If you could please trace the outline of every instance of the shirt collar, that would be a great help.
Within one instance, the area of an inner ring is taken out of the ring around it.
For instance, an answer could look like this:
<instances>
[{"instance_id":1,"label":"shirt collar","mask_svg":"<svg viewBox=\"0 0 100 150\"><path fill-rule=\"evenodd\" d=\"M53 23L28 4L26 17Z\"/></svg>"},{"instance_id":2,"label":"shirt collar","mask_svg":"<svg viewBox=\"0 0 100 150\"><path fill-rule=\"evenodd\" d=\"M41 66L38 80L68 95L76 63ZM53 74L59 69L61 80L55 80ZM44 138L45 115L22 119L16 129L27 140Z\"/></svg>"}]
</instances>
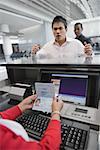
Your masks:
<instances>
[{"instance_id":1,"label":"shirt collar","mask_svg":"<svg viewBox=\"0 0 100 150\"><path fill-rule=\"evenodd\" d=\"M63 46L67 44L71 41L72 41L72 38L66 37L67 40L61 45ZM56 42L54 38L53 43L53 45L60 46L59 43Z\"/></svg>"}]
</instances>

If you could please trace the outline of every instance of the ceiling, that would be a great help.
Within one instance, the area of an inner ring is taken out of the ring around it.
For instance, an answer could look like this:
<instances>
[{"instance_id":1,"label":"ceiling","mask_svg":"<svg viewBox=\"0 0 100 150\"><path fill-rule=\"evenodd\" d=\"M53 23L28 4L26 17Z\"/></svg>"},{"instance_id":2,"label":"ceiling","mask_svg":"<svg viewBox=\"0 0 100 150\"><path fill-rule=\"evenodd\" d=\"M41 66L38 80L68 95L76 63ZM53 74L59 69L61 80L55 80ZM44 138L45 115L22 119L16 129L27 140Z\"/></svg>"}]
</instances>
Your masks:
<instances>
[{"instance_id":1,"label":"ceiling","mask_svg":"<svg viewBox=\"0 0 100 150\"><path fill-rule=\"evenodd\" d=\"M9 30L13 33L15 33L25 28L26 28L40 24L42 24L42 21L38 21L34 19L29 18L24 16L18 15L14 13L6 11L4 11L0 10L0 24L8 24L9 26Z\"/></svg>"},{"instance_id":2,"label":"ceiling","mask_svg":"<svg viewBox=\"0 0 100 150\"><path fill-rule=\"evenodd\" d=\"M10 33L11 32L15 33L18 32L23 29L34 26L39 24L43 24L43 21L40 21L43 19L37 20L39 19L34 19L35 14L28 15L30 16L25 15L25 10L23 13L19 13L18 8L17 6L15 10L12 6L12 10L11 7L10 9L11 3L16 2L16 4L20 3L21 4L20 7L20 9L23 4L26 8L29 7L30 9L30 10L33 9L34 11L34 6L29 5L28 5L30 1L31 3L32 1L33 5L35 4L33 3L34 1L40 3L38 2L42 2L40 4L43 2L48 2L48 0L36 0L38 1L32 0L0 0L0 24L8 24L10 29ZM76 5L78 5L78 1L79 2L83 5L84 5L85 11L86 10L87 10L86 7L87 7L86 2L88 5L88 9L91 9L90 10L93 18L94 17L100 16L100 10L99 12L100 6L100 0L75 0ZM57 4L58 7L59 2L59 1L60 0L56 0L55 9ZM65 2L68 3L68 1L66 0L61 0L62 3L63 1L65 6ZM68 0L73 2L75 1L73 0ZM26 12L30 11L27 9L28 11ZM3 5L1 4L4 3ZM62 4L61 6L63 7ZM58 1L58 3L56 2ZM86 3L84 3L85 1ZM9 7L9 11L8 9ZM33 17L31 16L33 15ZM62 12L63 14L63 11Z\"/></svg>"},{"instance_id":3,"label":"ceiling","mask_svg":"<svg viewBox=\"0 0 100 150\"><path fill-rule=\"evenodd\" d=\"M100 16L100 10L99 12L100 6L100 0L68 0L72 3L73 3L82 10L86 17L87 18L91 18L95 17ZM72 11L73 13L73 10Z\"/></svg>"},{"instance_id":4,"label":"ceiling","mask_svg":"<svg viewBox=\"0 0 100 150\"><path fill-rule=\"evenodd\" d=\"M93 16L94 17L100 16L100 0L87 0L88 3Z\"/></svg>"}]
</instances>

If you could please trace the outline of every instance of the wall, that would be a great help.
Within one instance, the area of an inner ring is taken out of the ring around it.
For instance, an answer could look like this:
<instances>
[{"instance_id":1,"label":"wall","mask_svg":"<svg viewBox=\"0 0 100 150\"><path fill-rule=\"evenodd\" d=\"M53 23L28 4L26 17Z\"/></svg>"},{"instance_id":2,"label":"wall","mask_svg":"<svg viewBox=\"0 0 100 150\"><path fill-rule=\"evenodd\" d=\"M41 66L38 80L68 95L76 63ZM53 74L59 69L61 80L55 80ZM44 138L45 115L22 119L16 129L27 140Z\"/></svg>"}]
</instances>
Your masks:
<instances>
[{"instance_id":1,"label":"wall","mask_svg":"<svg viewBox=\"0 0 100 150\"><path fill-rule=\"evenodd\" d=\"M83 25L83 34L86 36L100 36L100 17L96 17L98 18L88 19L87 21L87 19L72 21L68 26L68 31L67 35L70 37L74 38L75 37L74 30L74 24L77 22L81 22Z\"/></svg>"},{"instance_id":2,"label":"wall","mask_svg":"<svg viewBox=\"0 0 100 150\"><path fill-rule=\"evenodd\" d=\"M40 25L39 25L31 27L21 31L22 32L24 33L24 36L19 38L19 47L21 51L27 50L25 51L31 51L32 45L36 44L40 44L42 47L46 42L45 30L44 26L45 28L44 24Z\"/></svg>"}]
</instances>

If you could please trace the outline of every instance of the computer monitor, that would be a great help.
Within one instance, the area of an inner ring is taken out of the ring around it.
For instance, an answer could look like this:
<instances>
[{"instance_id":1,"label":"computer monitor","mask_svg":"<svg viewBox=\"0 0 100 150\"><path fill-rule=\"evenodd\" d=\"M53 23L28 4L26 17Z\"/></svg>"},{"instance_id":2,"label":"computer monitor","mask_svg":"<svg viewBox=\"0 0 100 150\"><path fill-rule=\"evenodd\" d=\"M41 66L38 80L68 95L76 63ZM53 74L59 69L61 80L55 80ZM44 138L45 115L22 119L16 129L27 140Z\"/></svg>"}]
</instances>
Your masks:
<instances>
[{"instance_id":1,"label":"computer monitor","mask_svg":"<svg viewBox=\"0 0 100 150\"><path fill-rule=\"evenodd\" d=\"M80 104L91 107L98 108L99 104L100 94L100 75L98 73L88 72L86 71L82 72L78 70L79 71L75 71L71 70L67 71L60 69L62 70L49 70L43 69L45 70L41 70L41 82L53 82L55 86L57 96L60 91L59 87L60 89L60 83L61 79L65 78L67 78L63 80L68 80L69 82L73 80L75 80L75 78L79 80L79 82L81 78L82 79L84 80L83 84L81 81L82 85L84 84L85 88L83 89L84 93L84 95L85 95L83 99L85 100L80 101ZM80 90L79 88L78 92ZM71 101L72 100L68 101L71 102ZM75 102L75 101L76 100L72 101ZM77 90L76 88L75 90Z\"/></svg>"},{"instance_id":2,"label":"computer monitor","mask_svg":"<svg viewBox=\"0 0 100 150\"><path fill-rule=\"evenodd\" d=\"M60 98L64 101L70 102L73 103L82 105L86 105L87 90L88 84L88 75L79 75L63 74L51 74L51 81L54 81L54 83L59 83L54 85L56 85L56 90L58 85L59 88L57 89L59 89L58 94L59 98Z\"/></svg>"}]
</instances>

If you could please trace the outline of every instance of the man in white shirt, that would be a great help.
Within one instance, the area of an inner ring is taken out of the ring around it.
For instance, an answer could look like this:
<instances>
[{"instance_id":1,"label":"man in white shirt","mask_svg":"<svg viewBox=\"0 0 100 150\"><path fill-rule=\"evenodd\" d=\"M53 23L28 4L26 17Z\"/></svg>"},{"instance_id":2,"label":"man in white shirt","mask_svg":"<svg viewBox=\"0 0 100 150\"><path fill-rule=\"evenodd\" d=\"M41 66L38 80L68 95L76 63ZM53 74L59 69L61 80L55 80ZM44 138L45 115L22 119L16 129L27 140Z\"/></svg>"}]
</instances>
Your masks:
<instances>
[{"instance_id":1,"label":"man in white shirt","mask_svg":"<svg viewBox=\"0 0 100 150\"><path fill-rule=\"evenodd\" d=\"M87 56L91 56L92 54L92 48L90 44L86 44L85 46L79 41L75 39L69 39L66 34L67 32L67 23L66 19L61 16L56 16L53 20L52 25L52 29L55 39L49 42L42 47L43 48L39 50L39 49L38 45L34 45L32 49L32 53L34 54L35 53L38 55L36 56L40 56L42 55L46 57L47 58L57 58L70 57L74 57L78 56L77 57L82 55Z\"/></svg>"}]
</instances>

